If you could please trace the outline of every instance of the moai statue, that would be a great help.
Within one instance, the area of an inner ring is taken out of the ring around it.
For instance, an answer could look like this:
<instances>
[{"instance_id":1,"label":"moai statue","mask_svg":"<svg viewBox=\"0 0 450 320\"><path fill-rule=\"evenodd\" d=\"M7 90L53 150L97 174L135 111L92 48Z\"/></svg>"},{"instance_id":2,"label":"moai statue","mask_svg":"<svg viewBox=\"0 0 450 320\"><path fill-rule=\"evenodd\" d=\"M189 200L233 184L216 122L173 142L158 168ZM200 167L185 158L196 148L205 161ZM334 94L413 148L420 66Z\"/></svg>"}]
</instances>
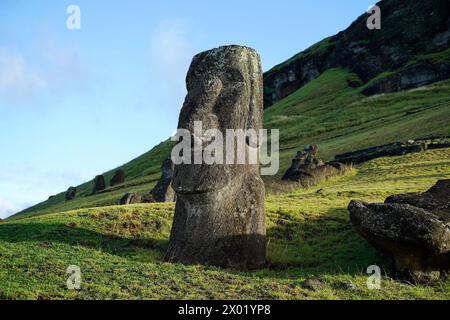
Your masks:
<instances>
[{"instance_id":1,"label":"moai statue","mask_svg":"<svg viewBox=\"0 0 450 320\"><path fill-rule=\"evenodd\" d=\"M120 169L116 170L114 175L110 180L110 185L111 187L116 185L121 184L125 182L125 174L124 170Z\"/></svg>"},{"instance_id":2,"label":"moai statue","mask_svg":"<svg viewBox=\"0 0 450 320\"><path fill-rule=\"evenodd\" d=\"M94 185L92 193L94 194L104 190L106 186L105 184L105 180L103 175L99 175L94 178Z\"/></svg>"},{"instance_id":3,"label":"moai statue","mask_svg":"<svg viewBox=\"0 0 450 320\"><path fill-rule=\"evenodd\" d=\"M221 164L176 164L172 186L176 193L176 204L174 220L168 250L165 257L166 261L190 264L202 264L245 269L254 269L265 265L266 245L266 233L264 204L265 188L259 173L259 164L257 160L255 164L246 163L242 164L225 162ZM255 50L240 46L225 46L198 54L193 59L186 80L188 93L180 114L178 128L189 130L193 139L203 138L194 136L194 122L201 121L203 130L216 129L222 133L225 141L226 129L253 129L257 131L262 128L263 104L263 81L259 56ZM247 139L244 143L246 152L259 147ZM238 151L236 140L226 150L225 154ZM190 155L194 158L194 150Z\"/></svg>"},{"instance_id":4,"label":"moai statue","mask_svg":"<svg viewBox=\"0 0 450 320\"><path fill-rule=\"evenodd\" d=\"M76 195L77 189L76 187L71 187L73 186L69 187L65 194L65 200L68 201L72 200L74 199Z\"/></svg>"},{"instance_id":5,"label":"moai statue","mask_svg":"<svg viewBox=\"0 0 450 320\"><path fill-rule=\"evenodd\" d=\"M174 173L172 159L171 161L170 157L163 161L161 168L162 174L160 179L152 191L150 192L155 202L175 202L175 193L171 185Z\"/></svg>"}]
</instances>

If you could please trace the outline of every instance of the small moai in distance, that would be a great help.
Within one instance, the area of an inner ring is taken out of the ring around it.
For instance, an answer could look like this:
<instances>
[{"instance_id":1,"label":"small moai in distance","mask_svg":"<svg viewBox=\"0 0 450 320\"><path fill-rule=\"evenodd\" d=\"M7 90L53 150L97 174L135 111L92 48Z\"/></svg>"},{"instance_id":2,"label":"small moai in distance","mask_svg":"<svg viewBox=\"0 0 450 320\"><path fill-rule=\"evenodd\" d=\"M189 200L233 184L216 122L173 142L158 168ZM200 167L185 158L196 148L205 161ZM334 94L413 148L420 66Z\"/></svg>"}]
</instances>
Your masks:
<instances>
[{"instance_id":1,"label":"small moai in distance","mask_svg":"<svg viewBox=\"0 0 450 320\"><path fill-rule=\"evenodd\" d=\"M125 174L124 170L120 169L116 170L114 175L110 180L110 185L111 187L116 185L121 184L125 182Z\"/></svg>"},{"instance_id":2,"label":"small moai in distance","mask_svg":"<svg viewBox=\"0 0 450 320\"><path fill-rule=\"evenodd\" d=\"M103 175L99 175L94 178L94 185L92 193L94 194L100 192L98 191L102 191L106 188L104 176Z\"/></svg>"},{"instance_id":3,"label":"small moai in distance","mask_svg":"<svg viewBox=\"0 0 450 320\"><path fill-rule=\"evenodd\" d=\"M76 187L71 187L73 186L69 187L65 194L65 201L69 201L74 199L76 195L77 189Z\"/></svg>"},{"instance_id":4,"label":"small moai in distance","mask_svg":"<svg viewBox=\"0 0 450 320\"><path fill-rule=\"evenodd\" d=\"M163 161L161 168L162 174L160 179L156 185L151 192L152 197L155 202L171 202L175 201L175 193L171 185L174 174L174 166L172 161L170 157Z\"/></svg>"}]
</instances>

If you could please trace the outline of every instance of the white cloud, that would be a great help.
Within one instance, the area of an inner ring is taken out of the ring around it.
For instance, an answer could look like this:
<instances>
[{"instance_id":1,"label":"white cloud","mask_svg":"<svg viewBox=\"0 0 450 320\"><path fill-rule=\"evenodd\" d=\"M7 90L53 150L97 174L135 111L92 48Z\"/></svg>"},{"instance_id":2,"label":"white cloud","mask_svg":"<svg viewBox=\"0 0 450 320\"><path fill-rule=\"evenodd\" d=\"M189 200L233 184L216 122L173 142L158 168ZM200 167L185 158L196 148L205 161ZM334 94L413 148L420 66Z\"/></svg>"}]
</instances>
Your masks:
<instances>
[{"instance_id":1,"label":"white cloud","mask_svg":"<svg viewBox=\"0 0 450 320\"><path fill-rule=\"evenodd\" d=\"M11 46L0 47L0 99L8 103L35 102L31 105L36 105L36 100L48 93L58 96L68 92L77 91L82 91L86 89L86 73L77 50L73 48L64 46L55 40L50 40L48 39L38 42L32 54L27 55L16 50Z\"/></svg>"},{"instance_id":2,"label":"white cloud","mask_svg":"<svg viewBox=\"0 0 450 320\"><path fill-rule=\"evenodd\" d=\"M0 98L2 97L8 100L16 100L24 98L31 98L37 91L46 87L46 80L41 76L37 70L35 70L29 66L22 55L16 52L13 52L4 48L0 48Z\"/></svg>"},{"instance_id":3,"label":"white cloud","mask_svg":"<svg viewBox=\"0 0 450 320\"><path fill-rule=\"evenodd\" d=\"M155 29L151 35L150 49L151 57L151 69L149 73L151 77L150 82L157 83L158 89L160 93L156 102L162 108L168 110L176 110L175 113L180 109L186 94L185 78L191 61L194 54L193 39L194 34L187 22L180 20L163 20Z\"/></svg>"},{"instance_id":4,"label":"white cloud","mask_svg":"<svg viewBox=\"0 0 450 320\"><path fill-rule=\"evenodd\" d=\"M57 93L66 90L82 90L86 89L86 71L81 60L80 55L77 49L71 46L61 45L59 41L48 36L45 40L40 41L37 46L37 53L43 61L43 67L46 70L42 72L45 76L49 85L49 89Z\"/></svg>"},{"instance_id":5,"label":"white cloud","mask_svg":"<svg viewBox=\"0 0 450 320\"><path fill-rule=\"evenodd\" d=\"M15 213L19 210L22 209L18 207L1 198L0 199L0 219L3 219Z\"/></svg>"},{"instance_id":6,"label":"white cloud","mask_svg":"<svg viewBox=\"0 0 450 320\"><path fill-rule=\"evenodd\" d=\"M185 22L178 20L163 20L158 26L152 35L151 47L152 47L153 58L159 68L168 79L178 78L184 78L186 72L193 54L193 49L188 37L189 25Z\"/></svg>"}]
</instances>

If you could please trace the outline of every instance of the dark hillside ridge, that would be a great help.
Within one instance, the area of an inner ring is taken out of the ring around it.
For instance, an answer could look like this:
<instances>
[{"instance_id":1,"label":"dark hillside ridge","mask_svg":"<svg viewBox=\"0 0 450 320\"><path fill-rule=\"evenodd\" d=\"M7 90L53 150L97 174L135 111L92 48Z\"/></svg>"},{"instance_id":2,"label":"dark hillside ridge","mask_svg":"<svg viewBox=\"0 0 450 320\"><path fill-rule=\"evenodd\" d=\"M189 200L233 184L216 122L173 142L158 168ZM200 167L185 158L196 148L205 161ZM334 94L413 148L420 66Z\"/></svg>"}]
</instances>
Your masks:
<instances>
[{"instance_id":1,"label":"dark hillside ridge","mask_svg":"<svg viewBox=\"0 0 450 320\"><path fill-rule=\"evenodd\" d=\"M362 91L365 95L394 92L414 88L450 78L450 1L446 0L385 0L376 4L381 8L381 30L369 30L365 24L370 14L363 14L345 30L318 43L265 73L264 78L265 89L264 100L267 107L291 94L330 68L338 68L347 69L358 75L363 84ZM356 82L350 85L357 87L361 84Z\"/></svg>"}]
</instances>

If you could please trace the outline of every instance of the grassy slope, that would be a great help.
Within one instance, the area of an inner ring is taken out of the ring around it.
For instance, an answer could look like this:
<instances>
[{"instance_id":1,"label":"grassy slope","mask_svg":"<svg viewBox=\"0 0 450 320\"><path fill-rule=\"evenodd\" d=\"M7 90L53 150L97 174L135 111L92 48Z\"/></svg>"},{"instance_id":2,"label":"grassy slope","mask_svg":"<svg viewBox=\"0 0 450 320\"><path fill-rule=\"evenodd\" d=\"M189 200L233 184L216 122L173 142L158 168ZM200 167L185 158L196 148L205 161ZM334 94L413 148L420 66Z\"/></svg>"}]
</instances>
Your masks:
<instances>
[{"instance_id":1,"label":"grassy slope","mask_svg":"<svg viewBox=\"0 0 450 320\"><path fill-rule=\"evenodd\" d=\"M366 97L360 93L363 88L352 88L348 83L358 81L355 75L339 69L330 69L317 78L291 95L273 105L264 112L264 127L280 129L281 137L280 170L277 176L268 178L265 180L278 180L289 166L292 158L302 145L314 143L319 145L320 156L328 160L337 154L395 141L431 136L450 136L450 81L445 81L411 91ZM142 193L150 191L160 175L159 168L163 159L170 154L170 142L164 142L149 152L123 166L128 176L124 188L98 195L85 197L92 189L92 182L81 185L76 200L64 203L64 192L49 200L23 211L13 218L20 218L25 216L64 211L73 209L115 204L125 192L138 192ZM113 170L105 174L108 182Z\"/></svg>"},{"instance_id":2,"label":"grassy slope","mask_svg":"<svg viewBox=\"0 0 450 320\"><path fill-rule=\"evenodd\" d=\"M450 282L443 282L434 287L416 286L399 282L383 277L381 290L368 290L365 284L367 279L365 269L371 264L385 265L386 261L370 246L354 232L350 224L346 207L350 199L357 198L367 201L381 201L390 194L425 190L441 178L450 178L450 149L440 149L402 157L382 158L357 167L351 175L332 180L310 189L300 189L278 196L269 196L266 200L268 236L269 240L268 248L269 268L249 273L199 266L186 266L161 262L166 247L172 220L173 204L156 204L102 207L45 215L0 223L0 299L27 298L31 299L70 298L91 299L95 298L150 299L172 298L281 299L313 299L317 298L336 299L450 299ZM73 264L80 266L82 271L82 289L77 291L66 290L66 268ZM316 292L306 291L300 287L301 280L313 274L321 276L326 282L325 288ZM358 291L346 291L338 283L343 280L351 280L358 286Z\"/></svg>"},{"instance_id":3,"label":"grassy slope","mask_svg":"<svg viewBox=\"0 0 450 320\"><path fill-rule=\"evenodd\" d=\"M126 181L121 185L107 188L104 193L92 195L93 181L90 181L77 187L77 194L74 200L65 202L65 191L56 195L50 199L27 209L12 218L21 218L25 216L31 216L60 211L64 211L82 208L112 205L116 205L118 201L126 192L143 194L149 192L154 186L161 175L160 167L164 159L168 156L173 145L170 141L165 141L158 145L148 152L122 166L117 168L125 170L126 176ZM116 169L104 173L107 186Z\"/></svg>"},{"instance_id":4,"label":"grassy slope","mask_svg":"<svg viewBox=\"0 0 450 320\"><path fill-rule=\"evenodd\" d=\"M348 86L348 81L356 81L356 76L339 69L331 69L293 94L266 110L264 117L266 128L279 128L281 133L280 143L282 151L280 155L281 168L287 168L293 155L300 145L312 143L319 144L319 155L328 160L337 154L395 141L440 135L445 136L450 136L450 81L441 82L419 89L403 92L367 97L363 96L359 90Z\"/></svg>"}]
</instances>

